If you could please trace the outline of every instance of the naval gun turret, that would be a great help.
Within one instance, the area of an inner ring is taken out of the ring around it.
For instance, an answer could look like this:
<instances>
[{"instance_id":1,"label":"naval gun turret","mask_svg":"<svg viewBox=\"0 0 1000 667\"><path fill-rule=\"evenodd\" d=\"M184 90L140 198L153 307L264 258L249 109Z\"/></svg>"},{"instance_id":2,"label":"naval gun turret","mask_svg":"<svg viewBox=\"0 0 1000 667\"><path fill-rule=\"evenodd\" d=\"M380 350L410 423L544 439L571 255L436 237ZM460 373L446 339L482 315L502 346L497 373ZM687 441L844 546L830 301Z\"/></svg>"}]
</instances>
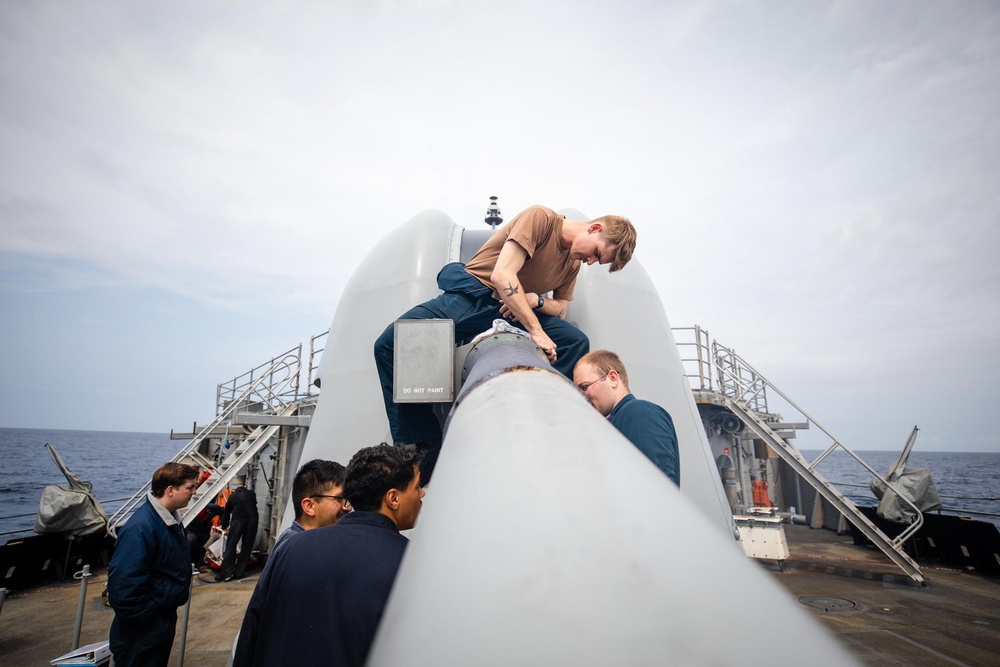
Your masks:
<instances>
[{"instance_id":1,"label":"naval gun turret","mask_svg":"<svg viewBox=\"0 0 1000 667\"><path fill-rule=\"evenodd\" d=\"M566 378L555 372L527 337L512 331L492 332L453 358L453 402L441 405L446 428L440 458L369 659L370 665L416 664L731 664L760 642L760 627L723 622L728 608L768 608L768 622L790 640L781 651L797 664L805 654L816 664L852 664L852 659L757 566L745 558L736 542L732 516L659 294L636 257L614 276L599 267L582 266L568 317L590 336L592 348L614 349L627 365L634 393L664 406L672 414L679 442L682 488L678 488L595 411ZM323 387L301 459L324 458L346 463L357 449L387 439L388 428L372 352L373 342L387 324L413 305L438 294L435 277L442 265L471 256L484 240L482 231L464 229L440 211L425 211L394 231L372 250L353 275L338 306L321 364ZM579 210L563 209L568 218L587 219Z\"/></svg>"}]
</instances>

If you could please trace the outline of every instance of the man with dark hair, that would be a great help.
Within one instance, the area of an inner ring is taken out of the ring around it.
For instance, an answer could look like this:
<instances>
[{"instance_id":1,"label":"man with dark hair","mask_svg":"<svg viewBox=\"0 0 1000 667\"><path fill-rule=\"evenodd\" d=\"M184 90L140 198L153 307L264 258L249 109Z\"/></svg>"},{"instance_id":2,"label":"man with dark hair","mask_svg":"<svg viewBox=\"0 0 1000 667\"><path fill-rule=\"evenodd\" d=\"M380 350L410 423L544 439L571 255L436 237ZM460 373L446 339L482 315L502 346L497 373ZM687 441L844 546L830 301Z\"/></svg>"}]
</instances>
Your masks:
<instances>
[{"instance_id":1,"label":"man with dark hair","mask_svg":"<svg viewBox=\"0 0 1000 667\"><path fill-rule=\"evenodd\" d=\"M361 449L349 462L343 491L355 509L333 525L308 531L291 539L269 560L248 605L235 652L234 667L287 664L362 667L365 663L408 540L398 532L415 526L424 495L414 448L382 445Z\"/></svg>"},{"instance_id":2,"label":"man with dark hair","mask_svg":"<svg viewBox=\"0 0 1000 667\"><path fill-rule=\"evenodd\" d=\"M343 492L346 468L337 462L315 459L302 465L294 478L292 490L292 498L295 515L293 523L280 534L272 548L271 555L275 554L279 546L285 543L290 536L309 530L335 524L342 516L350 511L352 506L347 500Z\"/></svg>"},{"instance_id":3,"label":"man with dark hair","mask_svg":"<svg viewBox=\"0 0 1000 667\"><path fill-rule=\"evenodd\" d=\"M259 518L256 494L246 487L246 476L239 475L232 478L236 487L227 500L222 519L221 527L228 530L223 560L220 573L215 577L215 581L228 581L242 578L248 565L256 538Z\"/></svg>"},{"instance_id":4,"label":"man with dark hair","mask_svg":"<svg viewBox=\"0 0 1000 667\"><path fill-rule=\"evenodd\" d=\"M604 216L587 222L567 220L565 216L543 206L532 206L498 229L467 264L450 263L438 273L438 286L444 293L407 311L399 319L453 319L456 342L491 328L494 319L505 317L519 323L548 357L556 370L570 378L577 360L589 350L589 340L585 334L564 319L574 291L580 264L610 264L610 272L618 271L630 261L636 242L636 231L629 220L620 216ZM376 340L374 352L393 442L415 443L422 456L420 466L424 483L428 483L441 446L441 429L430 403L395 403L393 399L394 324L390 324Z\"/></svg>"},{"instance_id":5,"label":"man with dark hair","mask_svg":"<svg viewBox=\"0 0 1000 667\"><path fill-rule=\"evenodd\" d=\"M107 587L109 603L116 613L110 631L110 648L116 665L120 667L167 665L174 636L177 616L176 610L188 600L192 570L186 538L177 511L187 506L198 487L199 468L171 461L154 472L146 502L139 507L118 533L108 575Z\"/></svg>"},{"instance_id":6,"label":"man with dark hair","mask_svg":"<svg viewBox=\"0 0 1000 667\"><path fill-rule=\"evenodd\" d=\"M680 480L680 467L677 437L671 417L667 411L657 404L636 398L630 391L627 371L618 355L608 350L595 350L582 357L574 368L573 381L591 404L638 449L679 486Z\"/></svg>"}]
</instances>

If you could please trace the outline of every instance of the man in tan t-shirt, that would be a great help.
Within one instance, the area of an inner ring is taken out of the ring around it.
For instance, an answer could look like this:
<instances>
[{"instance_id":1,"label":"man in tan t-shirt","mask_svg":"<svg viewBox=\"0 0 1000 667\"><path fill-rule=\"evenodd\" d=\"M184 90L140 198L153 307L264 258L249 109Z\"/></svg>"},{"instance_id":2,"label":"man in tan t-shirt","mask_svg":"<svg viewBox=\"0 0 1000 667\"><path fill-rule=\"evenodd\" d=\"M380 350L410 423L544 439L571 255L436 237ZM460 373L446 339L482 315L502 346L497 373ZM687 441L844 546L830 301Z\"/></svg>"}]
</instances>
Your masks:
<instances>
[{"instance_id":1,"label":"man in tan t-shirt","mask_svg":"<svg viewBox=\"0 0 1000 667\"><path fill-rule=\"evenodd\" d=\"M586 222L566 220L564 216L542 206L532 206L498 229L467 264L455 263L446 265L438 275L438 285L445 293L408 311L398 319L450 319L454 321L456 342L491 328L493 320L500 316L513 320L528 332L556 369L571 380L575 362L589 351L589 340L585 334L564 319L574 288L580 264L610 264L611 273L623 268L631 258L636 242L636 232L629 220L618 216L605 216ZM375 357L394 443L414 443L422 454L421 477L425 484L429 479L441 444L441 429L429 403L396 404L393 400L393 357L394 325L390 324L375 342Z\"/></svg>"}]
</instances>

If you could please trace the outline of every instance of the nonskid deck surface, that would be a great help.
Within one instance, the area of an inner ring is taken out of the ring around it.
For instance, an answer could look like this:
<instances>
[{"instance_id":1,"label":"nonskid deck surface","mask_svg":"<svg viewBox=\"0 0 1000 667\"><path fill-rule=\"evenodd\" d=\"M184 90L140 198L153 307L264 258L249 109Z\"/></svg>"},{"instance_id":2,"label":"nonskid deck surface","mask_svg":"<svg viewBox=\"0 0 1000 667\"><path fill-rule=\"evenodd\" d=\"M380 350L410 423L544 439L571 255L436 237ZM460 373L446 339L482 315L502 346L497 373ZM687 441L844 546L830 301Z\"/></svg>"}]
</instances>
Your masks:
<instances>
[{"instance_id":1,"label":"nonskid deck surface","mask_svg":"<svg viewBox=\"0 0 1000 667\"><path fill-rule=\"evenodd\" d=\"M826 530L785 525L791 555L782 572L775 564L761 564L802 604L804 613L811 613L865 665L993 665L1000 652L1000 579L943 567L924 566L928 587L914 586L879 550L855 546L851 537ZM20 592L9 596L0 615L0 663L14 665L41 665L70 649L80 585L70 584ZM202 574L195 584L185 661L188 667L223 667L259 573L255 571L241 580L216 585L211 574ZM744 656L734 656L733 664L789 664L790 656L781 656L781 628L767 626L766 610L733 610L737 616L760 624L763 641ZM90 578L80 644L106 640L113 615L101 596L106 580L106 570ZM177 641L171 660L176 660Z\"/></svg>"},{"instance_id":2,"label":"nonskid deck surface","mask_svg":"<svg viewBox=\"0 0 1000 667\"><path fill-rule=\"evenodd\" d=\"M52 659L65 653L71 648L80 589L79 582L28 590L8 596L0 615L0 665L48 665ZM213 572L201 573L194 584L184 663L186 667L225 667L232 648L233 640L242 622L245 609L260 573L255 570L242 579L223 583L214 583ZM89 580L80 643L84 645L107 640L114 613L102 596L107 581L107 570L102 570ZM170 662L176 664L181 622L179 612L178 627Z\"/></svg>"},{"instance_id":3,"label":"nonskid deck surface","mask_svg":"<svg viewBox=\"0 0 1000 667\"><path fill-rule=\"evenodd\" d=\"M1000 579L958 569L925 563L921 568L929 586L923 588L916 585L879 551L873 548L855 546L850 534L838 536L833 531L786 524L785 529L791 554L783 572L775 565L765 565L777 580L865 665L994 665L1000 652Z\"/></svg>"}]
</instances>

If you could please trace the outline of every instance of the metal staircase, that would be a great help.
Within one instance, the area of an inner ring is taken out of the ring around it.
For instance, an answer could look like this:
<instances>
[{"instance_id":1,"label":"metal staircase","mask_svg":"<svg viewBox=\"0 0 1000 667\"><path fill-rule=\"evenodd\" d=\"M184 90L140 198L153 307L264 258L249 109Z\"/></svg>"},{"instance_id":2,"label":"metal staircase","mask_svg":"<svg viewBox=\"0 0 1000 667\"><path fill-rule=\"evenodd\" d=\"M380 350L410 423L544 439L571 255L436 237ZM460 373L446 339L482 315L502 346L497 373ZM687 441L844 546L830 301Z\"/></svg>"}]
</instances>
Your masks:
<instances>
[{"instance_id":1,"label":"metal staircase","mask_svg":"<svg viewBox=\"0 0 1000 667\"><path fill-rule=\"evenodd\" d=\"M903 549L903 545L919 530L923 523L922 513L912 502L857 455L841 443L772 383L731 350L712 341L713 361L718 374L720 389L724 404L746 424L759 438L765 442L793 469L836 508L914 581L924 587L926 582L918 566ZM856 505L841 493L816 471L818 465L837 447L845 451L886 486L893 489L912 509L915 515L911 524L893 540L888 537L858 509ZM832 444L810 464L805 460L795 446L787 442L775 429L782 425L768 422L766 418L766 388L776 393L805 417L808 425L812 424L832 440Z\"/></svg>"},{"instance_id":2,"label":"metal staircase","mask_svg":"<svg viewBox=\"0 0 1000 667\"><path fill-rule=\"evenodd\" d=\"M253 416L270 415L280 418L294 415L298 409L298 385L301 362L299 351L293 350L274 360L265 368L252 371L250 380L240 387L243 391L222 403L215 419L201 430L170 459L175 462L191 462L210 471L211 475L199 488L188 507L180 511L183 525L187 526L202 509L212 502L238 472L246 466L268 443L281 427L278 419L270 424L259 425L249 434L218 463L200 453L198 449L204 439L221 427L228 428L235 424L240 412L252 406L258 410ZM148 481L109 518L108 533L116 537L117 530L127 518L144 500L151 485Z\"/></svg>"},{"instance_id":3,"label":"metal staircase","mask_svg":"<svg viewBox=\"0 0 1000 667\"><path fill-rule=\"evenodd\" d=\"M203 465L213 472L198 489L188 506L178 511L182 516L182 523L186 528L202 509L215 500L219 494L239 471L243 469L270 441L280 428L280 423L266 426L257 426L222 462L218 467ZM281 417L292 416L298 409L298 405L293 403L277 414Z\"/></svg>"}]
</instances>

